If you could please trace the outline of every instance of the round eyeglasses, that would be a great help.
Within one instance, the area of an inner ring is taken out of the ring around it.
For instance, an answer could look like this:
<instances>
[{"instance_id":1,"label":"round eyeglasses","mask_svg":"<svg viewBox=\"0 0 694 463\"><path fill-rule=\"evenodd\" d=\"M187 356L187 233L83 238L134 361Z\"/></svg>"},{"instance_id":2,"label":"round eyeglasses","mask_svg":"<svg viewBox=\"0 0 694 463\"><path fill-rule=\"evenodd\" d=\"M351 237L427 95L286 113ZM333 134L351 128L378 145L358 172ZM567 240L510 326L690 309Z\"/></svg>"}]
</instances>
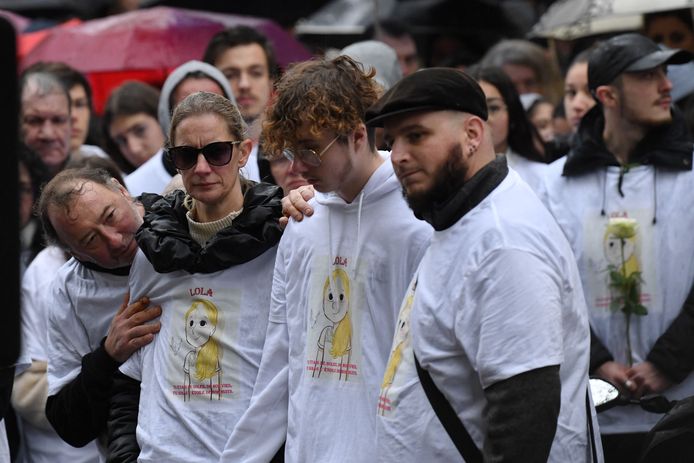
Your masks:
<instances>
[{"instance_id":1,"label":"round eyeglasses","mask_svg":"<svg viewBox=\"0 0 694 463\"><path fill-rule=\"evenodd\" d=\"M231 159L234 145L241 143L241 141L222 141L211 143L201 148L186 146L177 146L166 149L166 155L178 170L186 170L194 166L197 162L198 154L202 153L209 165L216 166L223 166L229 163Z\"/></svg>"},{"instance_id":2,"label":"round eyeglasses","mask_svg":"<svg viewBox=\"0 0 694 463\"><path fill-rule=\"evenodd\" d=\"M285 149L283 152L283 156L293 163L297 159L309 166L314 167L319 167L322 161L322 157L327 151L338 139L340 135L338 135L332 140L318 153L312 149L299 149L295 150Z\"/></svg>"}]
</instances>

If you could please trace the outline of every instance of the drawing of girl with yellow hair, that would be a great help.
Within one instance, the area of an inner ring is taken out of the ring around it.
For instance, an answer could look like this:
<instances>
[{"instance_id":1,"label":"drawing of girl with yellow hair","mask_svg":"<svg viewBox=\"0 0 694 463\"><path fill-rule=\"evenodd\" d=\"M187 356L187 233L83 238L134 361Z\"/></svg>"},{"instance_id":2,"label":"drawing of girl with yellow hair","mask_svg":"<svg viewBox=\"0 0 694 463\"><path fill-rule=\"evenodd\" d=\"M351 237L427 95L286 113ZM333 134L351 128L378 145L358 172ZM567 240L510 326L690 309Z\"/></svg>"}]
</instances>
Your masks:
<instances>
[{"instance_id":1,"label":"drawing of girl with yellow hair","mask_svg":"<svg viewBox=\"0 0 694 463\"><path fill-rule=\"evenodd\" d=\"M209 400L221 400L221 370L220 363L221 351L218 343L214 336L218 323L218 309L213 302L201 299L196 299L184 315L186 340L193 349L188 352L185 358L183 367L185 391L184 400L190 400L191 396L193 380L198 384L206 386L197 392L204 392L200 397L205 397L209 391Z\"/></svg>"},{"instance_id":2,"label":"drawing of girl with yellow hair","mask_svg":"<svg viewBox=\"0 0 694 463\"><path fill-rule=\"evenodd\" d=\"M322 329L318 339L318 348L316 356L317 368L313 372L313 376L319 376L326 367L325 361L337 364L334 368L339 368L339 379L348 380L348 374L351 351L352 324L349 307L350 289L350 282L347 273L342 269L338 268L333 271L330 277L326 278L323 290L323 312L331 324ZM326 344L330 344L328 351L330 358L326 361Z\"/></svg>"},{"instance_id":3,"label":"drawing of girl with yellow hair","mask_svg":"<svg viewBox=\"0 0 694 463\"><path fill-rule=\"evenodd\" d=\"M636 220L627 218L611 218L608 223L605 234L604 248L606 258L609 264L614 266L621 274L627 277L636 272L640 272L640 266L637 255L636 243L638 232L638 228Z\"/></svg>"},{"instance_id":4,"label":"drawing of girl with yellow hair","mask_svg":"<svg viewBox=\"0 0 694 463\"><path fill-rule=\"evenodd\" d=\"M391 402L388 395L397 371L400 366L403 359L403 351L411 352L410 345L410 318L417 282L415 281L408 292L399 315L395 332L393 345L383 378L379 400L378 413L382 415L391 410Z\"/></svg>"}]
</instances>

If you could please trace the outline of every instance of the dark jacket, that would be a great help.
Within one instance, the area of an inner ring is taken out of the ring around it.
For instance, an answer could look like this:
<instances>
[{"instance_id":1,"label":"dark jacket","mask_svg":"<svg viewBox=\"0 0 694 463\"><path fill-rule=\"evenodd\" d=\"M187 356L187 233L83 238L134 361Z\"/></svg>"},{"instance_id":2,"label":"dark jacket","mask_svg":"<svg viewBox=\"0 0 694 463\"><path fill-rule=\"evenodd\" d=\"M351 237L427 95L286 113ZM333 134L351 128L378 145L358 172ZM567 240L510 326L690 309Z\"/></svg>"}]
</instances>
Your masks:
<instances>
[{"instance_id":1,"label":"dark jacket","mask_svg":"<svg viewBox=\"0 0 694 463\"><path fill-rule=\"evenodd\" d=\"M188 211L184 206L185 193L177 191L165 197L160 197L145 215L144 222L137 233L138 244L156 271L162 273L184 270L190 273L211 273L247 262L259 256L277 244L282 234L280 226L282 190L274 185L247 181L245 187L243 210L230 226L218 232L204 246L200 246L190 235L186 215ZM108 419L108 462L129 462L136 461L140 451L135 435L137 424L140 387L138 382L122 374L116 378L117 390L112 396L110 411Z\"/></svg>"},{"instance_id":2,"label":"dark jacket","mask_svg":"<svg viewBox=\"0 0 694 463\"><path fill-rule=\"evenodd\" d=\"M672 123L653 128L636 147L630 156L629 164L652 165L659 169L686 171L692 169L692 143L683 116L674 109ZM647 360L651 362L673 382L681 382L694 368L694 286L679 315L657 341L647 356ZM604 119L601 106L597 105L582 120L571 151L568 156L563 171L563 176L579 176L609 166L619 166L617 159L606 147L603 140ZM591 374L604 363L613 360L613 356L591 330L591 355L590 368ZM627 172L627 168L623 168L622 175Z\"/></svg>"}]
</instances>

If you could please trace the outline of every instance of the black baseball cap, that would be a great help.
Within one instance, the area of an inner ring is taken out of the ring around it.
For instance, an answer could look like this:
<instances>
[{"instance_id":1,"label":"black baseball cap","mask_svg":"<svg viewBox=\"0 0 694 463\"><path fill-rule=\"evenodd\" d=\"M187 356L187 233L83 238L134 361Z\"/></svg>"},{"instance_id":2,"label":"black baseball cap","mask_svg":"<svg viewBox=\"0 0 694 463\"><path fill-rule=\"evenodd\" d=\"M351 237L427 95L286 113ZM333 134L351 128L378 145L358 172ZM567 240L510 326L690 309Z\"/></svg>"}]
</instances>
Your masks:
<instances>
[{"instance_id":1,"label":"black baseball cap","mask_svg":"<svg viewBox=\"0 0 694 463\"><path fill-rule=\"evenodd\" d=\"M621 74L627 72L636 72L648 70L666 64L681 64L692 60L694 55L684 50L670 49L662 49L654 42L648 38L638 33L629 33L613 37L600 44L590 55L588 65L588 84L591 91L602 85L609 85Z\"/></svg>"},{"instance_id":2,"label":"black baseball cap","mask_svg":"<svg viewBox=\"0 0 694 463\"><path fill-rule=\"evenodd\" d=\"M486 98L478 83L470 76L459 70L448 68L428 68L416 72L402 79L380 98L366 113L366 124L370 126L382 126L384 120L390 117L411 112L426 110L452 110L470 113L486 120L488 116Z\"/></svg>"}]
</instances>

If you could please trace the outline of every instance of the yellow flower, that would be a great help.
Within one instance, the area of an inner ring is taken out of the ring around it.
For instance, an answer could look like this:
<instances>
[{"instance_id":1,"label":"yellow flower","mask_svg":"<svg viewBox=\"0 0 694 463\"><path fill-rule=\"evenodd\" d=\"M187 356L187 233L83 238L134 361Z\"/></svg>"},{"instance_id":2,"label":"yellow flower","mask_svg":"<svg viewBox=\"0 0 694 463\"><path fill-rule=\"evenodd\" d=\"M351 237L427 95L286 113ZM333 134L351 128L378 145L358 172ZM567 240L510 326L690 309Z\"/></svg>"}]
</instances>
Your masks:
<instances>
[{"instance_id":1,"label":"yellow flower","mask_svg":"<svg viewBox=\"0 0 694 463\"><path fill-rule=\"evenodd\" d=\"M637 222L635 219L625 218L610 218L608 223L607 230L608 234L617 238L623 239L627 239L632 238L636 236L637 230Z\"/></svg>"}]
</instances>

